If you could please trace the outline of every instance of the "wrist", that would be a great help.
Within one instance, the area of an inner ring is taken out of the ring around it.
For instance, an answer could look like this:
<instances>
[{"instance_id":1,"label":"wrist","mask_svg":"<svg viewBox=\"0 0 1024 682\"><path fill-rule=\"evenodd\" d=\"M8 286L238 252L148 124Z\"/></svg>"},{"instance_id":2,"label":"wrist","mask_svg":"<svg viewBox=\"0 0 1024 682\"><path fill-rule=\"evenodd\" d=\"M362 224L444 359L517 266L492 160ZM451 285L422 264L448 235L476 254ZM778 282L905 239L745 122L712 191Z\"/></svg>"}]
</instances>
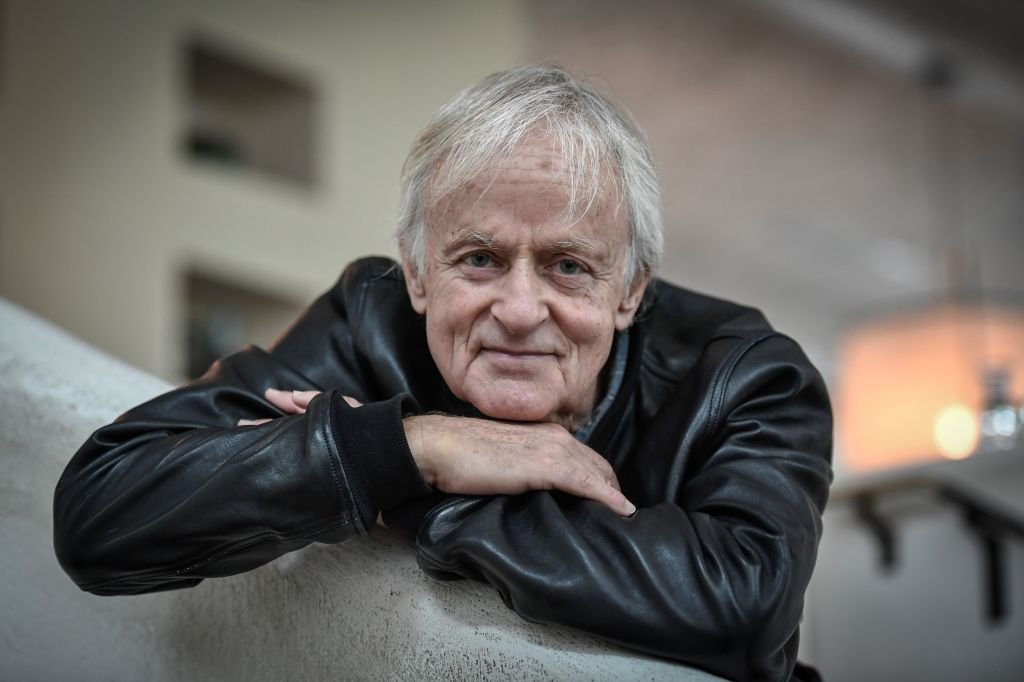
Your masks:
<instances>
[{"instance_id":1,"label":"wrist","mask_svg":"<svg viewBox=\"0 0 1024 682\"><path fill-rule=\"evenodd\" d=\"M433 443L436 435L431 435L433 421L438 417L434 415L415 415L403 418L403 427L410 452L414 461L426 483L431 486L435 486L436 472L430 453L429 445Z\"/></svg>"}]
</instances>

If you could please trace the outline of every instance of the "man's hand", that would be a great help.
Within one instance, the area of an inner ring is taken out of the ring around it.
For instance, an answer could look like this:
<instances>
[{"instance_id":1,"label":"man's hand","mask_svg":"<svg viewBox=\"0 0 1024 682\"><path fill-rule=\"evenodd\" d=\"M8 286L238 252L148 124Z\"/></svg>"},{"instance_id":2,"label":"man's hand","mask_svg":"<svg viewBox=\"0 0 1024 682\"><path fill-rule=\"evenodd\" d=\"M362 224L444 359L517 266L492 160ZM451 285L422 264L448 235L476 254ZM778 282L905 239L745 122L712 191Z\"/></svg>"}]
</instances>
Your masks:
<instances>
[{"instance_id":1,"label":"man's hand","mask_svg":"<svg viewBox=\"0 0 1024 682\"><path fill-rule=\"evenodd\" d=\"M303 414L312 400L321 391L284 391L269 387L264 394L267 400L287 414ZM268 418L254 420L242 419L238 420L238 426L247 426L263 424L272 420ZM362 403L348 395L342 398L352 407L361 407Z\"/></svg>"},{"instance_id":2,"label":"man's hand","mask_svg":"<svg viewBox=\"0 0 1024 682\"><path fill-rule=\"evenodd\" d=\"M564 427L549 423L515 423L438 415L424 415L405 418L403 423L411 453L427 483L444 492L475 495L518 494L533 490L558 490L603 503L621 516L631 516L637 509L621 492L615 475L609 463L592 449L577 440ZM265 394L266 399L287 414L302 414L319 391L283 391L271 388ZM239 426L261 424L271 420L239 420ZM361 402L348 396L343 397L351 407L361 407Z\"/></svg>"},{"instance_id":3,"label":"man's hand","mask_svg":"<svg viewBox=\"0 0 1024 682\"><path fill-rule=\"evenodd\" d=\"M517 494L533 490L555 489L603 503L622 516L631 516L637 509L620 491L616 477L609 463L592 449L577 440L563 427L550 423L515 423L438 415L423 415L406 418L404 422L406 437L415 460L427 482L445 492L476 495Z\"/></svg>"}]
</instances>

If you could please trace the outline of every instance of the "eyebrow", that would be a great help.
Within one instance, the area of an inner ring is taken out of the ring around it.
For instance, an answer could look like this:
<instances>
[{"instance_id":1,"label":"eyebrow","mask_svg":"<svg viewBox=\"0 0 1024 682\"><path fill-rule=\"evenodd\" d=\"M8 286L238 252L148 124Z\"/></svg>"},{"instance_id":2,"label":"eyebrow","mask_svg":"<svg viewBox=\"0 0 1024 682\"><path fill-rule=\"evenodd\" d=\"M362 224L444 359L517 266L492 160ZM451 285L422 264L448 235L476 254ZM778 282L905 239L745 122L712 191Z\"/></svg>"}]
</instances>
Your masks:
<instances>
[{"instance_id":1,"label":"eyebrow","mask_svg":"<svg viewBox=\"0 0 1024 682\"><path fill-rule=\"evenodd\" d=\"M502 246L501 241L486 233L473 230L459 232L445 247L446 252L456 251L466 246L473 246L481 248L496 250ZM592 241L583 237L573 237L569 239L552 241L547 244L546 251L573 251L596 255L599 251Z\"/></svg>"},{"instance_id":2,"label":"eyebrow","mask_svg":"<svg viewBox=\"0 0 1024 682\"><path fill-rule=\"evenodd\" d=\"M582 237L574 237L567 240L552 241L548 245L548 251L564 251L579 252L594 255L598 254L599 250L592 241Z\"/></svg>"},{"instance_id":3,"label":"eyebrow","mask_svg":"<svg viewBox=\"0 0 1024 682\"><path fill-rule=\"evenodd\" d=\"M496 250L500 247L500 242L496 240L490 235L477 231L464 231L459 232L446 246L444 250L445 253L451 253L467 246L475 246L481 248L492 250Z\"/></svg>"}]
</instances>

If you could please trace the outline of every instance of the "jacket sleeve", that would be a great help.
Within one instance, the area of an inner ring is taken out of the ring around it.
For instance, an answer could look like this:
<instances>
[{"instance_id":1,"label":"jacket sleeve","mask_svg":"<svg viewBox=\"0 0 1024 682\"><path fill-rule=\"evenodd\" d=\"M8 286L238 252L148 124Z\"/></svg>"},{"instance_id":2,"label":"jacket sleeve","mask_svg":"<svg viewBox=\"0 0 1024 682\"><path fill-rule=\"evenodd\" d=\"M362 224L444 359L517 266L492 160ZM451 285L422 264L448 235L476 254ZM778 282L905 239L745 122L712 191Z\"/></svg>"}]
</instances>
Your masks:
<instances>
[{"instance_id":1,"label":"jacket sleeve","mask_svg":"<svg viewBox=\"0 0 1024 682\"><path fill-rule=\"evenodd\" d=\"M348 406L342 395L367 400L359 361L348 330L346 310L358 293L344 275L336 287L315 302L270 353L253 347L219 361L200 379L136 407L93 434L70 461L56 487L54 502L54 544L61 566L82 589L99 594L130 594L193 586L204 578L244 572L312 542L336 543L372 528L379 511L428 491L405 441L401 417L418 409L413 399L402 395L356 409ZM322 390L303 415L284 416L262 396L267 387ZM260 426L236 426L243 419L274 418Z\"/></svg>"},{"instance_id":2,"label":"jacket sleeve","mask_svg":"<svg viewBox=\"0 0 1024 682\"><path fill-rule=\"evenodd\" d=\"M795 665L798 626L804 595L814 565L831 471L831 414L822 380L795 344L784 337L773 337L747 347L719 376L720 394L707 396L703 424L692 424L688 432L702 432L703 453L689 452L700 464L684 479L674 498L644 506L631 518L621 518L598 503L546 491L511 497L452 499L431 510L420 527L417 539L420 566L436 577L464 576L486 581L498 589L506 604L527 620L569 626L644 652L675 659L733 679L787 679ZM680 452L666 452L665 457L681 457Z\"/></svg>"}]
</instances>

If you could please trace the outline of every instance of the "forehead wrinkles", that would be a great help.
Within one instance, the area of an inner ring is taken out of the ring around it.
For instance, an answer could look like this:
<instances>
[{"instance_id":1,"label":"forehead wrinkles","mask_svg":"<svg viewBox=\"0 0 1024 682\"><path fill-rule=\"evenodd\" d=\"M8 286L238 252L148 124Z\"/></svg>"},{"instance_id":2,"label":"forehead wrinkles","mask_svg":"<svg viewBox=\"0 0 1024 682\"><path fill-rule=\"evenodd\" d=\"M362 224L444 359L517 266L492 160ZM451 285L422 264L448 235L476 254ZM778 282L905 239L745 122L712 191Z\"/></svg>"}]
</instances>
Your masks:
<instances>
[{"instance_id":1,"label":"forehead wrinkles","mask_svg":"<svg viewBox=\"0 0 1024 682\"><path fill-rule=\"evenodd\" d=\"M559 200L563 202L561 220L567 224L574 224L589 216L599 218L608 212L612 221L623 206L623 197L619 183L620 176L616 165L605 159L594 158L591 162L597 166L592 168L594 172L582 171L567 157L573 154L572 149L564 154L556 139L543 135L535 135L512 156L496 164L495 168L485 174L489 179L484 191L500 177L502 183L513 184L536 185L556 191Z\"/></svg>"},{"instance_id":2,"label":"forehead wrinkles","mask_svg":"<svg viewBox=\"0 0 1024 682\"><path fill-rule=\"evenodd\" d=\"M559 220L569 227L587 218L617 220L622 208L617 185L614 181L616 173L601 172L601 185L592 197L578 194L573 198L570 174L560 166L558 157L534 153L527 158L517 157L498 165L443 196L437 197L428 206L426 214L428 226L440 225L464 215L474 213L484 201L492 199L512 208L518 217L521 208L560 214ZM516 196L514 192L502 197L502 192L517 187L533 187L537 190L529 197ZM533 203L537 199L543 199L543 203ZM452 211L458 211L460 216L453 215Z\"/></svg>"},{"instance_id":3,"label":"forehead wrinkles","mask_svg":"<svg viewBox=\"0 0 1024 682\"><path fill-rule=\"evenodd\" d=\"M441 175L435 177L434 191L428 190L425 215L428 233L435 229L467 227L454 222L474 213L486 199L495 199L514 211L516 217L530 223L541 217L528 215L524 211L548 212L545 221L552 214L559 213L557 220L567 227L571 227L588 218L601 222L625 221L625 208L616 165L594 157L590 157L592 171L575 163L578 150L563 150L558 140L542 133L531 134L511 155L495 158L489 168L446 190L447 181L455 180L438 167ZM543 202L532 202L511 192L507 200L492 193L517 187L530 188L532 196L542 198Z\"/></svg>"},{"instance_id":4,"label":"forehead wrinkles","mask_svg":"<svg viewBox=\"0 0 1024 682\"><path fill-rule=\"evenodd\" d=\"M478 203L493 191L501 191L507 187L526 186L536 186L548 201L562 201L564 211L570 198L570 187L571 178L560 158L550 152L544 153L532 150L528 148L510 158L500 161L491 168L466 183L454 194L465 200L475 196L474 203Z\"/></svg>"},{"instance_id":5,"label":"forehead wrinkles","mask_svg":"<svg viewBox=\"0 0 1024 682\"><path fill-rule=\"evenodd\" d=\"M567 214L570 210L567 186L567 173L554 167L550 156L538 154L526 159L518 157L502 162L442 197L438 197L427 209L428 226L443 226L451 221L476 213L486 199L499 201L503 207L510 208L518 219L524 216L520 213L525 210ZM537 191L527 198L512 192L505 196L504 192L517 187L536 187ZM536 202L541 197L544 202Z\"/></svg>"}]
</instances>

